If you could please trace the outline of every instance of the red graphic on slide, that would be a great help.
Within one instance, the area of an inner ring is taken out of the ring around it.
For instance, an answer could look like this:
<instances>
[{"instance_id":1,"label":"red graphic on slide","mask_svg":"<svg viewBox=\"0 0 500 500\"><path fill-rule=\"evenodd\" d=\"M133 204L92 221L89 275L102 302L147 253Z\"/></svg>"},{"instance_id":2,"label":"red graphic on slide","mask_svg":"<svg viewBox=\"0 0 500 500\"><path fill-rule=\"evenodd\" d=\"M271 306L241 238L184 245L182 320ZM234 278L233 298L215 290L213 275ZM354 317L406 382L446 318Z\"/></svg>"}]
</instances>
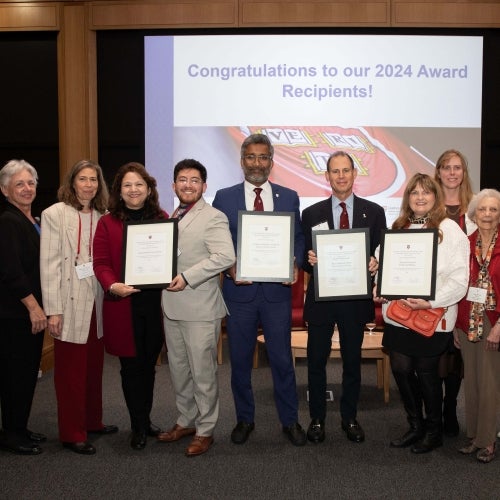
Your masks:
<instances>
[{"instance_id":1,"label":"red graphic on slide","mask_svg":"<svg viewBox=\"0 0 500 500\"><path fill-rule=\"evenodd\" d=\"M327 159L333 152L341 150L351 154L358 172L354 188L358 196L372 196L401 197L407 181L416 171L433 175L434 167L413 149L382 127L366 127L346 128L335 126L306 126L302 127L258 126L228 127L228 131L239 146L250 133L264 133L269 137L275 148L274 165L271 175L271 181L287 186L297 191L299 196L314 197L322 197L331 195L331 190L324 177Z\"/></svg>"}]
</instances>

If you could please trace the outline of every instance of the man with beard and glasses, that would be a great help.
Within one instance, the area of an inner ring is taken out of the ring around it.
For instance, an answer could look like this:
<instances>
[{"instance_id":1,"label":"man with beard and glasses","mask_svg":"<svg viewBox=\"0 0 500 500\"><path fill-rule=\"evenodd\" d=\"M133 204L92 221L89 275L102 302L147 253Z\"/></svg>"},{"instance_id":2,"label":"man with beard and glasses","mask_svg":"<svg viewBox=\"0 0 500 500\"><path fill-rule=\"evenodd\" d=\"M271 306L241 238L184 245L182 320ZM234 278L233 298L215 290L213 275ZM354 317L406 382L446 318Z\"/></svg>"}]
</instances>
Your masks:
<instances>
[{"instance_id":1,"label":"man with beard and glasses","mask_svg":"<svg viewBox=\"0 0 500 500\"><path fill-rule=\"evenodd\" d=\"M232 371L231 382L236 411L237 423L231 434L231 441L236 444L244 444L254 428L255 406L251 382L252 362L258 328L262 327L266 341L266 347L273 379L275 400L283 431L294 445L299 446L306 444L306 434L298 422L298 403L295 374L291 352L291 283L237 281L235 265L226 274L223 285L223 293L229 312L226 322ZM241 147L241 165L245 178L244 182L231 187L219 190L212 205L227 215L235 249L237 240L239 211L262 211L293 212L295 216L294 252L295 258L294 282L304 255L304 238L301 228L298 196L296 192L267 181L273 166L273 147L268 137L262 134L253 134L246 138Z\"/></svg>"},{"instance_id":2,"label":"man with beard and glasses","mask_svg":"<svg viewBox=\"0 0 500 500\"><path fill-rule=\"evenodd\" d=\"M219 399L217 375L217 344L221 327L221 322L227 311L220 288L220 274L235 262L235 256L226 216L205 202L203 195L207 188L207 170L198 160L184 159L175 165L173 189L180 202L172 217L179 219L178 227L179 231L177 263L177 274L162 294L162 304L164 315L165 336L168 353L169 366L179 415L173 427L157 436L160 442L173 442L190 435L195 435L184 453L189 457L200 455L206 452L214 442L213 434L219 416Z\"/></svg>"}]
</instances>

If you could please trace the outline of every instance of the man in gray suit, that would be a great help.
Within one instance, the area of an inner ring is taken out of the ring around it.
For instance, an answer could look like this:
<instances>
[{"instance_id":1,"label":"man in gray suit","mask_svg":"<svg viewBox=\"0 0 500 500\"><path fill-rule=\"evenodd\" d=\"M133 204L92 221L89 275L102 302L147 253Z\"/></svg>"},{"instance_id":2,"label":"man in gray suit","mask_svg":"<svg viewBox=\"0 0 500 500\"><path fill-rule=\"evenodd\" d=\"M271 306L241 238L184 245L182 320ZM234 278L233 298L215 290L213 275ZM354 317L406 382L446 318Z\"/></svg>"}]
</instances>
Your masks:
<instances>
[{"instance_id":1,"label":"man in gray suit","mask_svg":"<svg viewBox=\"0 0 500 500\"><path fill-rule=\"evenodd\" d=\"M206 203L202 196L206 189L207 170L201 163L192 159L184 159L175 166L173 188L181 204L172 215L179 219L179 233L177 263L178 272L162 295L166 342L171 376L175 392L177 408L180 414L175 425L168 431L161 433L158 437L159 442L173 442L189 435L195 435L185 452L186 456L195 456L206 452L213 442L213 432L219 415L219 405L217 371L217 345L222 320L227 311L220 288L219 273L232 266L235 261L235 255L227 218L223 213Z\"/></svg>"}]
</instances>

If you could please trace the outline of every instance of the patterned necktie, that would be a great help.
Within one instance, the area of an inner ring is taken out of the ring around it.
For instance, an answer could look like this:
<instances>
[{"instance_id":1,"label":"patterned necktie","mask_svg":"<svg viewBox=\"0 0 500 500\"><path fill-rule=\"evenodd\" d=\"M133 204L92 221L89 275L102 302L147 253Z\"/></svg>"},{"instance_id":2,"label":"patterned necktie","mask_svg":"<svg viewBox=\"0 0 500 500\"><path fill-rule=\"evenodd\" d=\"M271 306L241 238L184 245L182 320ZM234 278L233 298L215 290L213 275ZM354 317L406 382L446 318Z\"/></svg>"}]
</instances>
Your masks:
<instances>
[{"instance_id":1,"label":"patterned necktie","mask_svg":"<svg viewBox=\"0 0 500 500\"><path fill-rule=\"evenodd\" d=\"M348 213L346 209L346 205L344 202L340 202L339 204L342 209L342 211L340 217L340 229L348 229L350 228L349 224L349 220Z\"/></svg>"},{"instance_id":2,"label":"patterned necktie","mask_svg":"<svg viewBox=\"0 0 500 500\"><path fill-rule=\"evenodd\" d=\"M177 210L177 214L176 214L179 221L181 220L184 215L187 211L188 207L188 205L179 205Z\"/></svg>"},{"instance_id":3,"label":"patterned necktie","mask_svg":"<svg viewBox=\"0 0 500 500\"><path fill-rule=\"evenodd\" d=\"M264 211L263 202L263 201L260 194L262 190L262 188L254 188L254 193L255 191L256 195L254 202L254 211Z\"/></svg>"}]
</instances>

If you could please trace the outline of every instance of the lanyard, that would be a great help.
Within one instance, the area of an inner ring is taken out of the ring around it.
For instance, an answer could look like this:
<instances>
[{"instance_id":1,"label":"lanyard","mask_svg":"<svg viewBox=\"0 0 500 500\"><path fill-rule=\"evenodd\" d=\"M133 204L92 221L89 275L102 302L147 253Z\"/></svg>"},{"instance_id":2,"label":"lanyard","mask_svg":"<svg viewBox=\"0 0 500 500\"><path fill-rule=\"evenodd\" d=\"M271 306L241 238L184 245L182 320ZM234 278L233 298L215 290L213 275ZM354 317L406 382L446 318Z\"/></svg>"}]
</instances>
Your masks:
<instances>
[{"instance_id":1,"label":"lanyard","mask_svg":"<svg viewBox=\"0 0 500 500\"><path fill-rule=\"evenodd\" d=\"M75 266L79 265L77 264L78 258L80 254L81 243L82 225L81 219L80 212L78 212L79 221L78 236L77 249L77 253L75 257ZM90 214L90 224L89 247L89 259L91 262L92 258L92 241L93 219L93 211L91 211Z\"/></svg>"}]
</instances>

